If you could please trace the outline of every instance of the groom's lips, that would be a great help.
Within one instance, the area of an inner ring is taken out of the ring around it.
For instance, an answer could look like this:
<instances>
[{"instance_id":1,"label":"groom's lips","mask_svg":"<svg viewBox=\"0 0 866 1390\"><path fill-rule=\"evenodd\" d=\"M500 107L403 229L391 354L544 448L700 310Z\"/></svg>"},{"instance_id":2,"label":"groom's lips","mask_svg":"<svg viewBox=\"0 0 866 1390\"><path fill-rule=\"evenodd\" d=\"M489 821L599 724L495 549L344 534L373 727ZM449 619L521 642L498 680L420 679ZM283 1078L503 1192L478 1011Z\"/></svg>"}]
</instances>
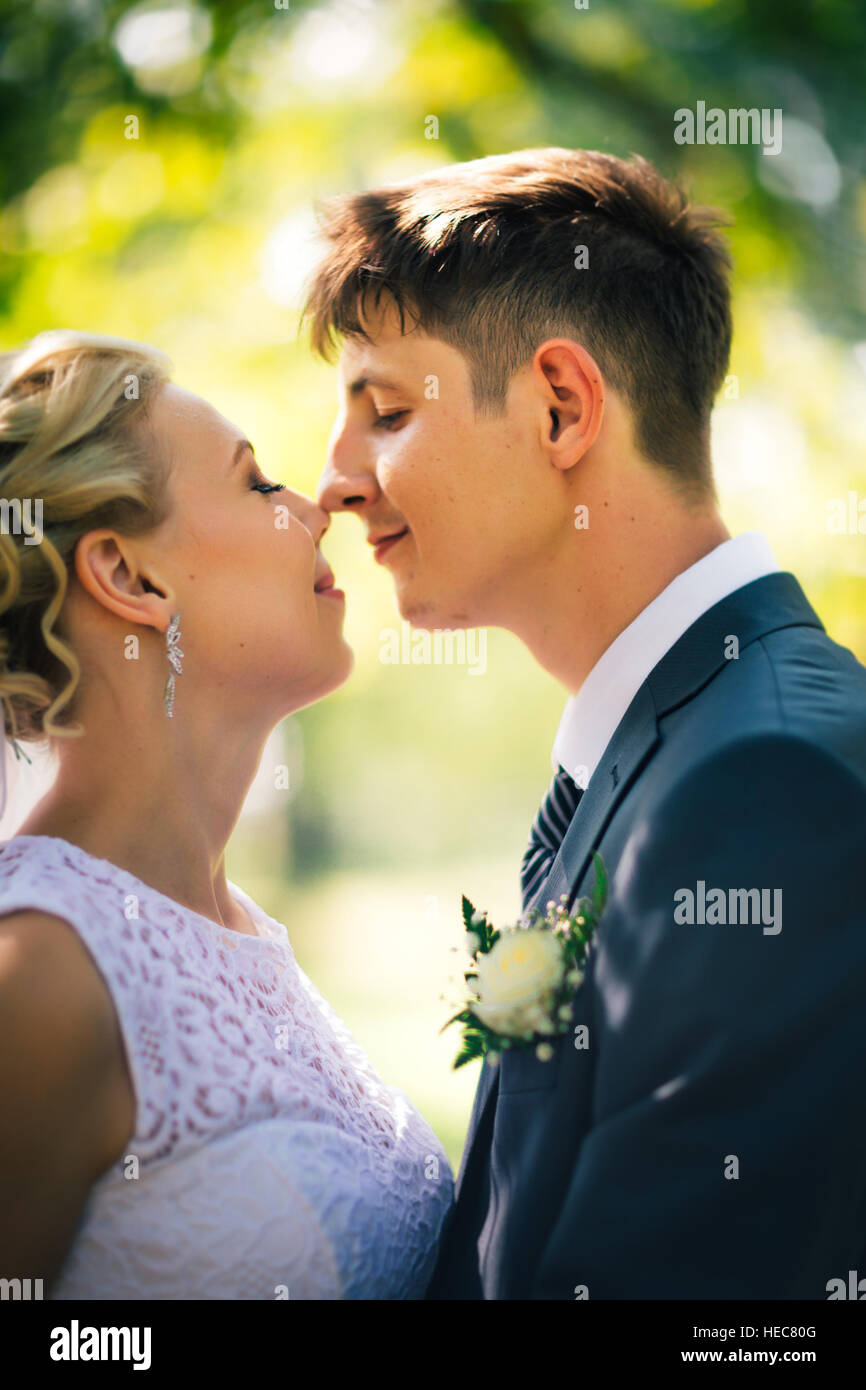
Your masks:
<instances>
[{"instance_id":1,"label":"groom's lips","mask_svg":"<svg viewBox=\"0 0 866 1390\"><path fill-rule=\"evenodd\" d=\"M368 536L368 543L374 547L374 558L379 564L393 546L409 532L409 527L407 526L396 532L390 533L384 533L378 536Z\"/></svg>"}]
</instances>

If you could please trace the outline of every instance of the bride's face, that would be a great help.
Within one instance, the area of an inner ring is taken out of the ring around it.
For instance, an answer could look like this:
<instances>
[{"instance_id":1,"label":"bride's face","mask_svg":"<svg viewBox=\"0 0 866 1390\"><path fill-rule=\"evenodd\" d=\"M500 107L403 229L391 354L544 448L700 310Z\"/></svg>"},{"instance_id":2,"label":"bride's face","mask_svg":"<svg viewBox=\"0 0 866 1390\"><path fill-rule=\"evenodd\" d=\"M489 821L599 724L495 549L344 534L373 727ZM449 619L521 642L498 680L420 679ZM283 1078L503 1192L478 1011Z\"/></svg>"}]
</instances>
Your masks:
<instances>
[{"instance_id":1,"label":"bride's face","mask_svg":"<svg viewBox=\"0 0 866 1390\"><path fill-rule=\"evenodd\" d=\"M330 522L326 513L310 499L290 489L266 490L275 481L263 473L244 434L203 400L170 384L161 389L149 413L156 444L170 461L173 511L154 536L160 551L160 568L170 579L180 617L184 677L210 692L224 690L226 708L257 698L278 717L305 706L342 683L351 671L353 656L342 635L345 601L318 546Z\"/></svg>"}]
</instances>

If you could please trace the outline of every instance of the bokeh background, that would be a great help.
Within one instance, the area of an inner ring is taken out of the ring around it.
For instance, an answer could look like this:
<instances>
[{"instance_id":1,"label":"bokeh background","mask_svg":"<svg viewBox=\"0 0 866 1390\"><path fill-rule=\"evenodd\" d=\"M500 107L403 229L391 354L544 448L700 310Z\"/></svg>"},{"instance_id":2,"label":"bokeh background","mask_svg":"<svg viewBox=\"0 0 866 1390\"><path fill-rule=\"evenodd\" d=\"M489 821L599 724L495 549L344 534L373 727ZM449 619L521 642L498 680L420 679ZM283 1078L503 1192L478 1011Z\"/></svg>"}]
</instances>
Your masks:
<instances>
[{"instance_id":1,"label":"bokeh background","mask_svg":"<svg viewBox=\"0 0 866 1390\"><path fill-rule=\"evenodd\" d=\"M796 572L832 636L866 660L866 351L864 237L866 222L866 13L858 0L588 0L385 0L109 3L105 0L8 0L0 5L0 346L15 347L43 328L71 327L158 343L174 359L176 381L205 396L252 438L265 473L312 493L324 461L337 391L333 369L314 359L298 326L303 283L315 253L313 207L319 197L407 176L452 161L546 143L642 154L686 180L696 200L723 205L733 214L736 330L730 376L717 405L714 450L721 499L731 530L764 529L782 566ZM438 1034L459 975L460 893L504 920L518 912L518 867L529 825L549 779L549 751L565 696L508 633L488 632L473 664L383 664L383 632L401 630L387 575L372 564L357 521L337 517L324 548L348 597L347 633L356 653L355 677L343 691L282 725L270 742L228 854L229 874L287 926L299 961L349 1024L387 1080L402 1087L433 1123L457 1165L478 1067L450 1073L457 1033ZM676 145L673 112L696 105L782 109L783 152L766 157L759 146ZM18 783L0 832L13 833L40 760ZM843 533L828 528L835 499L854 520ZM276 766L289 767L288 788L277 786Z\"/></svg>"}]
</instances>

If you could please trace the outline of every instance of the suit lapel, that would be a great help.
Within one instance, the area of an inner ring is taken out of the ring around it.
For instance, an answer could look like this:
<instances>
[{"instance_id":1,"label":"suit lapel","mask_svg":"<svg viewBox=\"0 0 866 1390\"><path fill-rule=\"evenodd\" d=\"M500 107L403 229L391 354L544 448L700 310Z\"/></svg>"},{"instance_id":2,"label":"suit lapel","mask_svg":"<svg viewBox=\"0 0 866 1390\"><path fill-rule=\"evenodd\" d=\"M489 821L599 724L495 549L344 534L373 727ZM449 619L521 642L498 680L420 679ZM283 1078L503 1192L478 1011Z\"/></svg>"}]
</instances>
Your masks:
<instances>
[{"instance_id":1,"label":"suit lapel","mask_svg":"<svg viewBox=\"0 0 866 1390\"><path fill-rule=\"evenodd\" d=\"M591 778L551 867L548 877L541 886L531 905L544 911L544 904L577 887L582 878L591 855L616 807L633 779L659 743L655 707L648 686L643 684L608 744L604 757Z\"/></svg>"},{"instance_id":2,"label":"suit lapel","mask_svg":"<svg viewBox=\"0 0 866 1390\"><path fill-rule=\"evenodd\" d=\"M746 584L712 607L682 635L641 686L612 737L582 797L545 882L540 887L530 906L543 909L546 902L567 893L570 902L583 878L592 855L626 790L652 755L660 741L657 722L668 712L690 699L726 665L732 636L737 640L739 651L768 633L794 624L824 628L793 574L778 572Z\"/></svg>"},{"instance_id":3,"label":"suit lapel","mask_svg":"<svg viewBox=\"0 0 866 1390\"><path fill-rule=\"evenodd\" d=\"M824 628L792 573L778 572L746 584L710 609L683 634L641 686L612 737L582 797L549 874L531 904L538 907L564 893L572 900L594 851L625 792L650 759L661 740L657 724L664 715L694 696L726 663L730 636L736 636L740 650L768 633L792 625ZM457 1196L471 1191L470 1176L489 1155L500 1073L511 1054L505 1054L497 1069L483 1064L457 1186Z\"/></svg>"},{"instance_id":4,"label":"suit lapel","mask_svg":"<svg viewBox=\"0 0 866 1390\"><path fill-rule=\"evenodd\" d=\"M476 1165L481 1154L486 1153L488 1144L481 1141L491 1125L498 1088L499 1067L492 1067L486 1058L483 1063L474 1100L460 1169L455 1189L455 1200L459 1199L469 1179L472 1166Z\"/></svg>"}]
</instances>

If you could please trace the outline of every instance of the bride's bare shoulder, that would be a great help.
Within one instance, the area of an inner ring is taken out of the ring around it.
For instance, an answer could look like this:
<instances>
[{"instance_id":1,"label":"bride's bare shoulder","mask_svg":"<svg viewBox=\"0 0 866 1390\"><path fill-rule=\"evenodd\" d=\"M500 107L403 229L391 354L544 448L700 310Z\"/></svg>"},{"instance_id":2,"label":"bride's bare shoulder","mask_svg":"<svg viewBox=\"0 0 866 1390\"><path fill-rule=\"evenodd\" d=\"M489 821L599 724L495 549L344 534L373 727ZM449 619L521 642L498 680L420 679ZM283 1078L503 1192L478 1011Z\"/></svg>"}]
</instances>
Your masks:
<instances>
[{"instance_id":1,"label":"bride's bare shoulder","mask_svg":"<svg viewBox=\"0 0 866 1390\"><path fill-rule=\"evenodd\" d=\"M5 1041L0 1053L0 1099L6 1137L0 1158L0 1188L16 1193L15 1212L4 1212L26 1245L31 1239L47 1263L71 1233L90 1186L120 1155L133 1127L134 1104L117 1017L108 988L75 930L64 918L40 910L24 910L0 915L0 1031Z\"/></svg>"}]
</instances>

